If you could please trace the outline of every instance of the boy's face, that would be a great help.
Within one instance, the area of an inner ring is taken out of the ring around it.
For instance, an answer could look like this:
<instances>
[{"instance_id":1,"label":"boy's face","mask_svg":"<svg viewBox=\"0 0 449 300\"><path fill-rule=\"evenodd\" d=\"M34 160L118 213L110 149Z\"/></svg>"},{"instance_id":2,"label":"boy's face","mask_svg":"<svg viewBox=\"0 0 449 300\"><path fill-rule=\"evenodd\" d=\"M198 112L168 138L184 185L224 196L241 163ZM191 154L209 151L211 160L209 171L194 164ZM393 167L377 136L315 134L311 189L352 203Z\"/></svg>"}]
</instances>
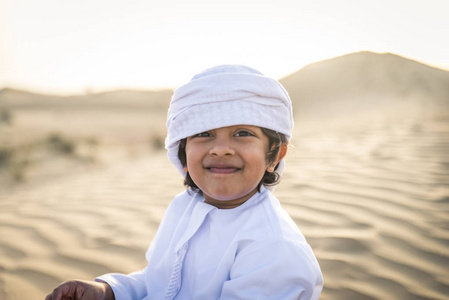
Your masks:
<instances>
[{"instance_id":1,"label":"boy's face","mask_svg":"<svg viewBox=\"0 0 449 300\"><path fill-rule=\"evenodd\" d=\"M266 170L272 172L278 160L269 166L266 161L269 140L259 127L244 125L237 125L215 129L189 137L186 144L186 153L187 165L183 170L189 173L193 181L202 191L207 203L220 207L227 207L231 208L240 205L256 193L258 184L261 180Z\"/></svg>"}]
</instances>

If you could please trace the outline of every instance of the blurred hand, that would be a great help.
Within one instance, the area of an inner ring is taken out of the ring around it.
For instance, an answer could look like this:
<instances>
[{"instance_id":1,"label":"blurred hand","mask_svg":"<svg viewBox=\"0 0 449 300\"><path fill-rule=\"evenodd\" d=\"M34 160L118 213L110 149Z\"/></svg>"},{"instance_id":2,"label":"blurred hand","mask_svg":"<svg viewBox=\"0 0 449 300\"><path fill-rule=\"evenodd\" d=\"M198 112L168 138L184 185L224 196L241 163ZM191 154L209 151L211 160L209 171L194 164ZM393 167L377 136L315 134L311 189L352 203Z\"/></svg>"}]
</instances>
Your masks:
<instances>
[{"instance_id":1,"label":"blurred hand","mask_svg":"<svg viewBox=\"0 0 449 300\"><path fill-rule=\"evenodd\" d=\"M68 281L61 284L48 295L45 300L115 300L115 298L112 290L108 284L100 282L88 281L84 281L75 280L71 281Z\"/></svg>"}]
</instances>

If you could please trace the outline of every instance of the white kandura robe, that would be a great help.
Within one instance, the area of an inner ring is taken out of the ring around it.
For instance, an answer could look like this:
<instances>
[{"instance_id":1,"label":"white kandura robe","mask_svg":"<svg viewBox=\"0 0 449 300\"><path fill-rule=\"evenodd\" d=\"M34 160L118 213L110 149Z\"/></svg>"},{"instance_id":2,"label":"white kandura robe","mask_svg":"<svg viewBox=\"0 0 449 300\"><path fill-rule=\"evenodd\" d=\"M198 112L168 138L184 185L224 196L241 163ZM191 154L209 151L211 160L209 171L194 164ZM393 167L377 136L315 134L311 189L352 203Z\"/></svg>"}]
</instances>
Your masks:
<instances>
[{"instance_id":1,"label":"white kandura robe","mask_svg":"<svg viewBox=\"0 0 449 300\"><path fill-rule=\"evenodd\" d=\"M230 300L242 299L287 300L292 299L317 300L324 284L319 265L310 247L292 219L281 207L279 202L272 193L262 186L261 191L240 206L232 209L219 209L204 202L203 196L189 190L177 195L170 205L146 254L148 265L144 270L127 275L117 274L107 274L99 277L95 280L107 282L113 289L116 300L143 299L147 300L178 299L207 300L213 299Z\"/></svg>"}]
</instances>

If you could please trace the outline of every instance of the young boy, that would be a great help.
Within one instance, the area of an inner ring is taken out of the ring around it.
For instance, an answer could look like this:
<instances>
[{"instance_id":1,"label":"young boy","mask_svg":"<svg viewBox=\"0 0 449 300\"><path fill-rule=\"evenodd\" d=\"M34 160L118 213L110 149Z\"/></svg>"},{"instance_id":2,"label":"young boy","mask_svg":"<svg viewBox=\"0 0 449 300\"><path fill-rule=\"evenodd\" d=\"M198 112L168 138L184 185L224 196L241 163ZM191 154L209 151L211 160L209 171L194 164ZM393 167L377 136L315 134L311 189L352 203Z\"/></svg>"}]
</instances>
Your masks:
<instances>
[{"instance_id":1,"label":"young boy","mask_svg":"<svg viewBox=\"0 0 449 300\"><path fill-rule=\"evenodd\" d=\"M317 260L302 234L271 192L281 175L293 124L292 110L290 98L279 82L245 66L226 65L209 69L197 75L188 83L175 91L168 114L166 146L169 158L185 178L186 191L176 196L170 205L146 254L148 265L144 270L127 275L119 274L108 274L98 277L95 282L73 281L63 283L48 296L46 300L73 299L194 299L274 299L278 300L299 299L318 299L324 284Z\"/></svg>"}]
</instances>

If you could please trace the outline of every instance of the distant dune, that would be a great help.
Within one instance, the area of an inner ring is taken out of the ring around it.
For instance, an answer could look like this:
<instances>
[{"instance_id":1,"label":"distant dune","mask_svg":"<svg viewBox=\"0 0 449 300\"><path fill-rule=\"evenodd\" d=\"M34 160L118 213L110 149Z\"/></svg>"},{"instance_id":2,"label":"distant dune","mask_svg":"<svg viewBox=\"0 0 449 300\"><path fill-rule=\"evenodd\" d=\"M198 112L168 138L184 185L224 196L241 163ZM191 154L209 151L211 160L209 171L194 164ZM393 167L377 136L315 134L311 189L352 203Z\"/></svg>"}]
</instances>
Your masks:
<instances>
[{"instance_id":1,"label":"distant dune","mask_svg":"<svg viewBox=\"0 0 449 300\"><path fill-rule=\"evenodd\" d=\"M167 109L173 90L168 89L160 90L148 90L144 91L138 90L120 90L91 94L67 96L45 95L14 89L6 88L0 91L0 108L62 108L66 107L69 108L106 108L150 108Z\"/></svg>"},{"instance_id":2,"label":"distant dune","mask_svg":"<svg viewBox=\"0 0 449 300\"><path fill-rule=\"evenodd\" d=\"M312 118L318 116L347 117L354 117L354 113L369 115L374 114L402 113L417 114L431 114L449 111L449 72L389 53L381 54L370 52L358 52L311 64L280 80L290 93L295 109L296 118Z\"/></svg>"},{"instance_id":3,"label":"distant dune","mask_svg":"<svg viewBox=\"0 0 449 300\"><path fill-rule=\"evenodd\" d=\"M389 53L381 54L365 51L345 55L311 64L280 80L289 92L291 96L297 118L314 118L321 116L327 116L348 118L348 114L386 114L391 112L432 114L449 111L449 72L444 70L431 67L424 64ZM2 89L0 93L0 108L16 108L52 106L118 108L157 108L165 111L168 107L173 90L147 91L120 90L101 93L64 97L52 95L42 95L11 89Z\"/></svg>"}]
</instances>

